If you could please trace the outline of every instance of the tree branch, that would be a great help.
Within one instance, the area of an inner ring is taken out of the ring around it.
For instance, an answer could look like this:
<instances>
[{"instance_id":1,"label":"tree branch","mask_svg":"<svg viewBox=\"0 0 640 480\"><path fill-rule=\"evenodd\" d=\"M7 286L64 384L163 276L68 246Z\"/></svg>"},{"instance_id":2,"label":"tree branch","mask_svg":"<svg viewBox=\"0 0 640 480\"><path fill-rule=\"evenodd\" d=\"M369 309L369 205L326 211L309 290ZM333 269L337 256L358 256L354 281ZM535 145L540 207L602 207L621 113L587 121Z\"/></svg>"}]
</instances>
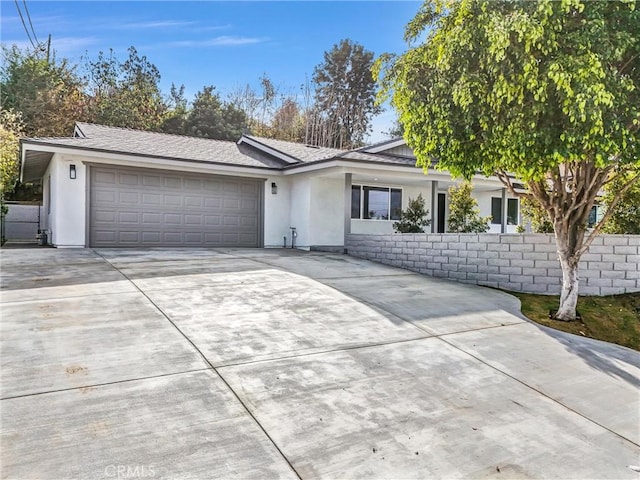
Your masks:
<instances>
[{"instance_id":1,"label":"tree branch","mask_svg":"<svg viewBox=\"0 0 640 480\"><path fill-rule=\"evenodd\" d=\"M601 220L595 226L581 247L578 251L579 255L581 255L586 252L593 241L600 232L607 220L612 216L614 207L617 205L622 198L625 192L638 181L640 181L640 172L639 172L629 180L617 193L610 204L608 205L605 213ZM620 174L613 176L613 178L617 178L623 174L621 172Z\"/></svg>"}]
</instances>

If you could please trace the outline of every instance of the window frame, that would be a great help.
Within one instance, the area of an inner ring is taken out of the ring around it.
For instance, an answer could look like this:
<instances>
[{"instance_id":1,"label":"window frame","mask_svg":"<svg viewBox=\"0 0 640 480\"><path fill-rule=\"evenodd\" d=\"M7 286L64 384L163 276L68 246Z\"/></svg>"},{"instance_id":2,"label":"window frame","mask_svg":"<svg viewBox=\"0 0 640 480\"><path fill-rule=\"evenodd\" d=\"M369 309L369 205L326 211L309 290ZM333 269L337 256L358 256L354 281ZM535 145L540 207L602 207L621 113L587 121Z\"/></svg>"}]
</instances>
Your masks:
<instances>
[{"instance_id":1,"label":"window frame","mask_svg":"<svg viewBox=\"0 0 640 480\"><path fill-rule=\"evenodd\" d=\"M404 196L404 188L381 185L351 184L352 194L352 199L351 220L395 221L401 220L402 204ZM364 215L365 211L365 202L368 206L368 201L365 201L366 193L369 191L379 191L387 193L387 209L389 218L371 218ZM396 191L400 193L400 212L396 218L393 218L392 207L392 192ZM354 191L359 191L358 198L359 208L358 217L354 217L354 211L353 206L354 196L353 198Z\"/></svg>"},{"instance_id":2,"label":"window frame","mask_svg":"<svg viewBox=\"0 0 640 480\"><path fill-rule=\"evenodd\" d=\"M506 225L519 225L520 213L520 205L519 198L507 197L507 219ZM502 225L502 197L491 197L491 225ZM516 214L514 223L509 222L509 205L514 203L515 201L516 209ZM499 220L496 220L494 216L494 201L498 200L499 206Z\"/></svg>"}]
</instances>

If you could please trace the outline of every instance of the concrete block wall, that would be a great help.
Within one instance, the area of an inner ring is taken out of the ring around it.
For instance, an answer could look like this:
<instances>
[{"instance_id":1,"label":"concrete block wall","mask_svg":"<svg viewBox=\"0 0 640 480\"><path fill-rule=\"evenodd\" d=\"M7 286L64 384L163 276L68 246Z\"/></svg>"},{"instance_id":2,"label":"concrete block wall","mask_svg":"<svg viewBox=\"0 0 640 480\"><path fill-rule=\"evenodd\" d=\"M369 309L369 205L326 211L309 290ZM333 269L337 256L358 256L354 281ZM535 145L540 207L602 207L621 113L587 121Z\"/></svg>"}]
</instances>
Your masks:
<instances>
[{"instance_id":1,"label":"concrete block wall","mask_svg":"<svg viewBox=\"0 0 640 480\"><path fill-rule=\"evenodd\" d=\"M447 278L461 282L493 287L526 293L559 294L561 289L562 275L553 235L541 234L400 234L378 235L349 234L346 247L349 255L403 268L430 276ZM595 239L587 253L582 256L579 269L580 295L607 295L640 291L640 235L600 235Z\"/></svg>"}]
</instances>

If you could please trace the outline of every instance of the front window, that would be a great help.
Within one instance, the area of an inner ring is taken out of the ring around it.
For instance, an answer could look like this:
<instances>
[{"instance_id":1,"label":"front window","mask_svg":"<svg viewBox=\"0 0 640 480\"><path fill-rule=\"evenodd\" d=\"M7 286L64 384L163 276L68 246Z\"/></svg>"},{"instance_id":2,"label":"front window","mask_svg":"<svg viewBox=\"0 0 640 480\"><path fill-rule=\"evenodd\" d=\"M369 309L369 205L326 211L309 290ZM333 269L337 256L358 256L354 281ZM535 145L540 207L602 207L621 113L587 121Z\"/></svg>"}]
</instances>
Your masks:
<instances>
[{"instance_id":1,"label":"front window","mask_svg":"<svg viewBox=\"0 0 640 480\"><path fill-rule=\"evenodd\" d=\"M352 185L352 195L351 218L356 219L400 220L402 209L402 190L394 188Z\"/></svg>"},{"instance_id":2,"label":"front window","mask_svg":"<svg viewBox=\"0 0 640 480\"><path fill-rule=\"evenodd\" d=\"M507 201L507 225L517 225L519 218L519 210L518 199L510 198ZM502 224L502 198L496 197L491 198L491 213L492 217L491 224Z\"/></svg>"}]
</instances>

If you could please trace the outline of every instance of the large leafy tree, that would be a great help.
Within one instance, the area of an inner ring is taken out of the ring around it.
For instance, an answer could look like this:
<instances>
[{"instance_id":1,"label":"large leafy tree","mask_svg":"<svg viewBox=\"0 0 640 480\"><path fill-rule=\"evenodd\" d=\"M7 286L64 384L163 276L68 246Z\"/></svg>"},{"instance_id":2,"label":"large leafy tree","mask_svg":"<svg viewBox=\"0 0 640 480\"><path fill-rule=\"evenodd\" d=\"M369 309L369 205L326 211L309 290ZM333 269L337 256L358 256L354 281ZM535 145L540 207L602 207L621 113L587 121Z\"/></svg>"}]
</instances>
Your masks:
<instances>
[{"instance_id":1,"label":"large leafy tree","mask_svg":"<svg viewBox=\"0 0 640 480\"><path fill-rule=\"evenodd\" d=\"M243 129L246 124L246 115L232 104L222 101L220 97L215 91L215 87L211 86L207 86L200 90L196 95L191 108L188 113L184 125L184 133L187 135L220 140L236 140L241 136Z\"/></svg>"},{"instance_id":2,"label":"large leafy tree","mask_svg":"<svg viewBox=\"0 0 640 480\"><path fill-rule=\"evenodd\" d=\"M162 124L167 107L160 90L159 84L161 76L156 66L148 60L146 56L140 56L133 46L128 49L129 56L124 62L120 62L112 51L107 54L100 52L96 59L88 61L86 77L90 99L90 120L100 124L146 130L158 130Z\"/></svg>"},{"instance_id":3,"label":"large leafy tree","mask_svg":"<svg viewBox=\"0 0 640 480\"><path fill-rule=\"evenodd\" d=\"M640 177L640 143L637 135L640 122L640 15L635 0L611 1L550 0L530 1L433 0L425 2L406 30L406 39L415 46L399 57L385 56L378 63L385 93L391 95L405 129L405 138L416 153L420 165L426 168L433 157L454 175L469 178L478 171L497 176L515 194L509 173L515 174L547 212L553 224L563 278L560 305L554 317L561 320L575 320L578 291L578 261L600 229L602 222L589 234L585 228L590 210L602 186L622 175L626 178L612 203Z\"/></svg>"},{"instance_id":4,"label":"large leafy tree","mask_svg":"<svg viewBox=\"0 0 640 480\"><path fill-rule=\"evenodd\" d=\"M28 136L65 136L71 134L75 120L87 119L87 98L83 91L84 83L76 72L76 68L65 60L49 59L40 51L23 50L15 46L10 47L2 46L2 61L0 69L0 103L3 111L11 110L20 114L24 127L22 133Z\"/></svg>"},{"instance_id":5,"label":"large leafy tree","mask_svg":"<svg viewBox=\"0 0 640 480\"><path fill-rule=\"evenodd\" d=\"M362 45L346 39L341 41L329 51L324 53L324 61L314 69L313 82L315 86L315 111L320 121L315 122L317 133L315 140L327 146L339 148L350 148L362 145L365 136L369 131L372 116L380 111L375 101L377 86L371 72L374 59L373 52L364 49Z\"/></svg>"}]
</instances>

